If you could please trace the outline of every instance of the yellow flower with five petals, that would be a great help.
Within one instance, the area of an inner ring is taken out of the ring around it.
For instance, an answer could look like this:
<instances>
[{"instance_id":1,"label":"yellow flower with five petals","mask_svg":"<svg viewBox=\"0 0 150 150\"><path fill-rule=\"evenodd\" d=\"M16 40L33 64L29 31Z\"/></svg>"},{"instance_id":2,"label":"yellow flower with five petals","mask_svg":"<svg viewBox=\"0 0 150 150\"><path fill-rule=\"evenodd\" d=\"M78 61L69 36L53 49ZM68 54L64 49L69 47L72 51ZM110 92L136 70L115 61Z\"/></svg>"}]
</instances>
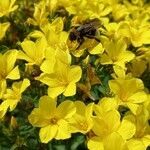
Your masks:
<instances>
[{"instance_id":1,"label":"yellow flower with five petals","mask_svg":"<svg viewBox=\"0 0 150 150\"><path fill-rule=\"evenodd\" d=\"M54 98L63 93L63 95L68 96L72 96L76 94L76 82L78 82L80 80L82 72L81 68L78 66L73 66L67 65L59 60L58 59L54 67L55 68L53 73L49 74L43 74L39 77L37 79L49 86L48 91L48 95L53 98Z\"/></svg>"},{"instance_id":2,"label":"yellow flower with five petals","mask_svg":"<svg viewBox=\"0 0 150 150\"><path fill-rule=\"evenodd\" d=\"M2 103L0 105L0 118L2 118L6 113L9 107L11 112L13 110L14 110L19 101L20 101L22 93L23 93L30 84L30 81L28 79L24 79L23 81L18 82L14 82L11 89L9 88L7 89L5 94L4 94Z\"/></svg>"},{"instance_id":3,"label":"yellow flower with five petals","mask_svg":"<svg viewBox=\"0 0 150 150\"><path fill-rule=\"evenodd\" d=\"M30 123L34 126L36 127L40 127L41 128L39 133L40 139L42 143L47 143L54 138L58 140L62 139L66 139L71 137L71 133L69 129L69 121L71 117L75 114L76 110L75 106L74 105L72 101L66 100L56 107L57 103L55 99L51 99L51 98L47 96L42 96L44 97L41 97L39 102L39 106L38 108L34 108L28 118Z\"/></svg>"},{"instance_id":4,"label":"yellow flower with five petals","mask_svg":"<svg viewBox=\"0 0 150 150\"><path fill-rule=\"evenodd\" d=\"M141 104L147 100L147 95L145 91L144 90L144 86L142 80L141 80L137 78L117 78L117 79L109 81L109 85L111 90L115 95L118 105L122 105L128 107L134 115L138 113L138 109L140 108L140 104Z\"/></svg>"}]
</instances>

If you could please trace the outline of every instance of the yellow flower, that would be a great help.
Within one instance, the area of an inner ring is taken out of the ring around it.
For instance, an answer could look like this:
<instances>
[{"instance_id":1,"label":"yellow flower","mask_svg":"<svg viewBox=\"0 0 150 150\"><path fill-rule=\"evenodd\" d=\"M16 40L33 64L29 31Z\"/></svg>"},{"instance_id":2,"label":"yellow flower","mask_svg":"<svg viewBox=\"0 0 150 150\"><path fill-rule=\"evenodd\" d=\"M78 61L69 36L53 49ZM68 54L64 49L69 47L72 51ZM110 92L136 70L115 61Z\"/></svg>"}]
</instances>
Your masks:
<instances>
[{"instance_id":1,"label":"yellow flower","mask_svg":"<svg viewBox=\"0 0 150 150\"><path fill-rule=\"evenodd\" d=\"M116 101L115 98L104 97L101 99L100 100L97 105L94 106L94 110L98 116L103 116L103 113L105 116L105 113L111 110L117 110L117 108L118 106Z\"/></svg>"},{"instance_id":2,"label":"yellow flower","mask_svg":"<svg viewBox=\"0 0 150 150\"><path fill-rule=\"evenodd\" d=\"M67 65L59 60L58 59L55 65L55 69L53 73L49 74L43 74L39 77L37 79L49 86L48 91L48 95L53 98L54 98L61 94L62 93L66 96L71 96L76 94L76 82L78 82L80 80L82 72L81 68L78 66L73 66Z\"/></svg>"},{"instance_id":3,"label":"yellow flower","mask_svg":"<svg viewBox=\"0 0 150 150\"><path fill-rule=\"evenodd\" d=\"M135 131L135 126L130 120L124 119L121 122L120 119L120 115L118 111L114 108L113 107L115 106L112 106L108 108L103 104L106 102L103 102L101 106L101 103L95 107L95 110L96 116L93 116L94 125L92 129L93 133L102 139L106 137L112 133L115 132L119 133L123 138L124 139L129 139L134 135ZM104 109L107 108L106 110Z\"/></svg>"},{"instance_id":4,"label":"yellow flower","mask_svg":"<svg viewBox=\"0 0 150 150\"><path fill-rule=\"evenodd\" d=\"M59 17L55 19L51 24L49 23L46 24L41 27L42 32L37 30L33 32L30 35L29 33L29 37L38 38L42 38L46 39L47 43L47 45L55 49L67 50L68 48L66 43L68 38L68 33L64 31L63 30L64 22L63 24L63 19Z\"/></svg>"},{"instance_id":5,"label":"yellow flower","mask_svg":"<svg viewBox=\"0 0 150 150\"><path fill-rule=\"evenodd\" d=\"M70 65L71 63L71 56L68 51L64 51L60 49L56 49L51 47L47 47L49 48L46 48L45 53L45 59L41 65L40 67L41 71L43 71L45 73L49 74L54 72L54 69L56 61L58 60L67 65ZM51 64L51 67L49 67L49 64Z\"/></svg>"},{"instance_id":6,"label":"yellow flower","mask_svg":"<svg viewBox=\"0 0 150 150\"><path fill-rule=\"evenodd\" d=\"M112 15L115 21L121 20L125 18L129 13L128 10L125 5L119 4L114 4L116 5L112 5Z\"/></svg>"},{"instance_id":7,"label":"yellow flower","mask_svg":"<svg viewBox=\"0 0 150 150\"><path fill-rule=\"evenodd\" d=\"M130 61L134 58L134 54L131 52L126 50L127 46L124 40L122 39L115 40L117 39L110 41L105 42L104 46L105 48L105 54L104 52L101 56L101 59L100 60L101 64L105 65L107 64L111 64L119 66L123 68L125 68L125 63Z\"/></svg>"},{"instance_id":8,"label":"yellow flower","mask_svg":"<svg viewBox=\"0 0 150 150\"><path fill-rule=\"evenodd\" d=\"M112 74L111 74L114 79L117 78L125 78L129 76L127 75L126 77L126 69L122 68L119 66L113 66L114 73Z\"/></svg>"},{"instance_id":9,"label":"yellow flower","mask_svg":"<svg viewBox=\"0 0 150 150\"><path fill-rule=\"evenodd\" d=\"M18 51L16 50L10 50L8 51L2 55L1 53L0 56L0 67L1 65L0 70L0 81L8 79L15 80L20 78L20 76L18 66L14 67L16 66L14 66L18 55Z\"/></svg>"},{"instance_id":10,"label":"yellow flower","mask_svg":"<svg viewBox=\"0 0 150 150\"><path fill-rule=\"evenodd\" d=\"M69 121L71 117L75 114L76 110L75 106L74 105L72 101L67 100L63 102L57 107L56 106L57 104L55 99L52 99L47 96L44 96L40 98L39 104L39 108L35 108L31 113L28 118L29 118L29 121L33 126L41 128L39 133L40 139L42 143L47 143L54 138L58 140L62 139L66 139L71 137L71 134L69 130Z\"/></svg>"},{"instance_id":11,"label":"yellow flower","mask_svg":"<svg viewBox=\"0 0 150 150\"><path fill-rule=\"evenodd\" d=\"M111 39L115 37L116 37L118 28L119 26L119 24L115 22L107 23L108 22L104 23L104 28L105 26L106 32L103 28L102 30L102 34L103 33L108 37ZM103 38L105 38L104 36ZM107 42L107 41L106 40L106 42Z\"/></svg>"},{"instance_id":12,"label":"yellow flower","mask_svg":"<svg viewBox=\"0 0 150 150\"><path fill-rule=\"evenodd\" d=\"M73 1L73 2L70 6L66 7L66 9L70 14L74 14L75 16L76 17L81 19L79 20L84 20L88 18L99 18L103 17L107 15L111 12L112 9L111 6L106 3L103 2L98 0L91 1L83 0L79 0L77 1Z\"/></svg>"},{"instance_id":13,"label":"yellow flower","mask_svg":"<svg viewBox=\"0 0 150 150\"><path fill-rule=\"evenodd\" d=\"M15 5L14 4L16 0L0 0L0 17L5 16L3 15L7 15L11 12L17 9L18 7L18 5L13 6Z\"/></svg>"},{"instance_id":14,"label":"yellow flower","mask_svg":"<svg viewBox=\"0 0 150 150\"><path fill-rule=\"evenodd\" d=\"M86 134L91 129L93 125L93 121L91 117L93 112L93 103L89 104L86 106L83 102L79 101L78 101L74 102L74 103L76 107L76 112L71 121L70 120L71 129L72 133L79 132L84 133L82 134Z\"/></svg>"},{"instance_id":15,"label":"yellow flower","mask_svg":"<svg viewBox=\"0 0 150 150\"><path fill-rule=\"evenodd\" d=\"M128 79L122 78L117 78L119 79L111 80L109 81L109 85L111 90L115 95L118 102L118 105L123 105L129 107L130 110L135 114L136 114L140 106L143 102L147 100L147 95L144 91L144 86L142 80L135 78L126 78Z\"/></svg>"},{"instance_id":16,"label":"yellow flower","mask_svg":"<svg viewBox=\"0 0 150 150\"><path fill-rule=\"evenodd\" d=\"M4 23L0 23L0 41L5 35L5 33L10 25L10 23L8 22Z\"/></svg>"},{"instance_id":17,"label":"yellow flower","mask_svg":"<svg viewBox=\"0 0 150 150\"><path fill-rule=\"evenodd\" d=\"M90 9L85 9L90 17L93 18L101 18L109 14L110 12L111 14L112 8L109 4L108 4L104 2L100 2L99 0L94 1L96 2L88 1L87 0L87 5L89 8Z\"/></svg>"},{"instance_id":18,"label":"yellow flower","mask_svg":"<svg viewBox=\"0 0 150 150\"><path fill-rule=\"evenodd\" d=\"M34 7L35 11L34 9L34 14L33 15L34 19L30 18L28 18L27 22L30 24L32 24L36 26L38 25L40 27L48 23L48 17L47 19L48 13L47 11L46 13L46 5L43 1L41 2L37 4L36 3Z\"/></svg>"},{"instance_id":19,"label":"yellow flower","mask_svg":"<svg viewBox=\"0 0 150 150\"><path fill-rule=\"evenodd\" d=\"M135 126L130 120L124 119L121 122L119 113L115 108L115 103L111 102L111 100L107 99L109 100L105 103L106 98L102 103L100 101L99 105L96 105L95 110L95 116L93 116L93 120L94 124L92 130L93 131L95 135L91 138L89 139L88 144L88 148L92 150L99 150L104 149L104 150L108 148L108 150L109 150L110 147L115 148L113 149L117 148L117 145L110 141L108 145L108 139L110 139L112 140L112 142L114 137L114 142L118 142L117 141L115 141L116 137L121 143L118 143L118 150L123 149L122 144L125 144L125 140L131 139L135 133ZM108 107L108 109L106 104L110 104L107 102L110 101L114 106L109 105Z\"/></svg>"},{"instance_id":20,"label":"yellow flower","mask_svg":"<svg viewBox=\"0 0 150 150\"><path fill-rule=\"evenodd\" d=\"M149 31L150 26L146 25L140 26L133 23L135 22L123 22L122 24L121 22L119 29L118 28L118 32L123 38L123 36L128 38L131 42L134 47L139 47L143 45L144 44L150 44L150 29Z\"/></svg>"},{"instance_id":21,"label":"yellow flower","mask_svg":"<svg viewBox=\"0 0 150 150\"><path fill-rule=\"evenodd\" d=\"M47 6L48 10L48 12L52 13L55 12L56 9L60 7L58 6L63 6L65 9L68 5L69 6L73 3L75 2L72 0L64 0L66 1L62 0L42 0L44 1L46 6Z\"/></svg>"},{"instance_id":22,"label":"yellow flower","mask_svg":"<svg viewBox=\"0 0 150 150\"><path fill-rule=\"evenodd\" d=\"M135 145L135 150L138 150L138 148L141 150L145 150L150 144L150 128L148 120L149 120L150 116L150 102L148 101L146 101L142 106L142 108L139 114L135 116L136 115L131 115L131 114L126 116L126 118L132 120L132 121L136 126L136 132L134 136L131 140L129 140L127 144L128 144L128 145L131 150L133 149L133 145ZM149 97L150 99L150 95L148 95Z\"/></svg>"},{"instance_id":23,"label":"yellow flower","mask_svg":"<svg viewBox=\"0 0 150 150\"><path fill-rule=\"evenodd\" d=\"M117 133L115 132L111 134L104 139L106 140L102 141L99 137L95 137L88 141L88 146L89 150L129 150L127 146L126 141Z\"/></svg>"},{"instance_id":24,"label":"yellow flower","mask_svg":"<svg viewBox=\"0 0 150 150\"><path fill-rule=\"evenodd\" d=\"M141 59L142 60L134 59L134 60L130 62L132 63L128 65L128 68L131 72L134 77L139 77L143 74L147 67L146 64L147 66L147 62L146 61Z\"/></svg>"},{"instance_id":25,"label":"yellow flower","mask_svg":"<svg viewBox=\"0 0 150 150\"><path fill-rule=\"evenodd\" d=\"M16 66L14 66L17 58L18 52L17 50L10 50L5 53L3 54L0 54L0 67L1 65L0 70L0 98L2 98L7 86L6 80L8 79L15 80L20 78L20 76L18 66L14 67Z\"/></svg>"},{"instance_id":26,"label":"yellow flower","mask_svg":"<svg viewBox=\"0 0 150 150\"><path fill-rule=\"evenodd\" d=\"M29 80L27 79L22 80L24 81L18 82L14 82L12 86L12 89L7 89L6 92L3 97L3 101L0 105L0 118L2 118L6 113L8 108L10 108L10 111L14 110L16 106L20 100L21 99L21 95L26 89L30 84Z\"/></svg>"},{"instance_id":27,"label":"yellow flower","mask_svg":"<svg viewBox=\"0 0 150 150\"><path fill-rule=\"evenodd\" d=\"M78 1L73 1L73 2L70 6L66 7L66 10L71 14L73 14L79 16L85 17L85 15L87 15L86 9L84 8L88 5L85 4L87 4L86 0L81 0L83 1L79 0L76 0Z\"/></svg>"},{"instance_id":28,"label":"yellow flower","mask_svg":"<svg viewBox=\"0 0 150 150\"><path fill-rule=\"evenodd\" d=\"M28 63L28 65L32 65L36 64L36 65L40 66L42 62L45 57L45 51L47 44L46 45L46 40L44 38L40 38L42 39L39 39L35 42L29 41L31 40L26 40L21 43L21 44L23 51L19 51L18 58L18 59L22 59L27 61Z\"/></svg>"}]
</instances>

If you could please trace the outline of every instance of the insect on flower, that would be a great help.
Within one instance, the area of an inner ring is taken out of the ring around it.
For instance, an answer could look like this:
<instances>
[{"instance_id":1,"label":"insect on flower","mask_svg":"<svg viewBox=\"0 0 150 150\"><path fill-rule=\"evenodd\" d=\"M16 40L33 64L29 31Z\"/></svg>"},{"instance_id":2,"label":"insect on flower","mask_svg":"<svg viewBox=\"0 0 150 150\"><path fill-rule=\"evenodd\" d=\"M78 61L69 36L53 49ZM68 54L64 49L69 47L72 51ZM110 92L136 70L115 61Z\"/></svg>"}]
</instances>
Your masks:
<instances>
[{"instance_id":1,"label":"insect on flower","mask_svg":"<svg viewBox=\"0 0 150 150\"><path fill-rule=\"evenodd\" d=\"M31 75L33 78L39 76L42 72L40 69L40 67L36 65L33 65L33 70L31 71Z\"/></svg>"},{"instance_id":2,"label":"insect on flower","mask_svg":"<svg viewBox=\"0 0 150 150\"><path fill-rule=\"evenodd\" d=\"M79 49L79 48L82 44L84 42L85 38L86 37L90 39L94 39L99 42L101 41L96 37L96 36L98 32L98 29L101 25L100 21L98 21L100 20L96 18L94 19L85 21L82 25L78 26L74 26L71 30L69 35L69 39L71 42L77 40L77 41L79 44L77 48L75 49Z\"/></svg>"}]
</instances>

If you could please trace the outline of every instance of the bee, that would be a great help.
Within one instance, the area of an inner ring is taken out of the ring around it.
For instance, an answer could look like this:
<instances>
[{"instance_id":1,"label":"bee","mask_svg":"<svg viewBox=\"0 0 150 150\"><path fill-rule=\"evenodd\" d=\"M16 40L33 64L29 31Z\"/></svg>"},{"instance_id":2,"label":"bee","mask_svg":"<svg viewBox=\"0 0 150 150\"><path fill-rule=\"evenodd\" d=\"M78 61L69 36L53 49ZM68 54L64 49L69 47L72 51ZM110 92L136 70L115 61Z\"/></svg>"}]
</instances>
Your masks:
<instances>
[{"instance_id":1,"label":"bee","mask_svg":"<svg viewBox=\"0 0 150 150\"><path fill-rule=\"evenodd\" d=\"M39 76L42 72L40 69L40 67L36 65L33 65L33 70L31 72L31 77L34 77L32 78Z\"/></svg>"},{"instance_id":2,"label":"bee","mask_svg":"<svg viewBox=\"0 0 150 150\"><path fill-rule=\"evenodd\" d=\"M98 42L100 42L100 41L96 36L98 32L98 28L102 25L101 24L99 20L95 18L96 19L89 20L84 22L82 25L73 27L70 32L69 37L69 39L71 42L77 40L77 41L79 44L77 48L75 49L79 49L79 48L85 40L85 37L90 39L94 39Z\"/></svg>"}]
</instances>

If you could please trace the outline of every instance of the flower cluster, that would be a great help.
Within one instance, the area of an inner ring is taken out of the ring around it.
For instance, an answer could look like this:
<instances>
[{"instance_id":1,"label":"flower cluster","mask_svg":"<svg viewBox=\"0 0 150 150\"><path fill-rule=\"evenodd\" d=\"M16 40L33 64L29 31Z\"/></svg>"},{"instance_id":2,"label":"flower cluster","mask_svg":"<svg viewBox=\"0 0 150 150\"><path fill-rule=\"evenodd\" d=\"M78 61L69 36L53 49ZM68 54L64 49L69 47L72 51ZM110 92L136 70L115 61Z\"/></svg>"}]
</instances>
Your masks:
<instances>
[{"instance_id":1,"label":"flower cluster","mask_svg":"<svg viewBox=\"0 0 150 150\"><path fill-rule=\"evenodd\" d=\"M18 21L11 21L18 11L20 14L22 5L14 0L1 0L0 3L0 99L0 122L5 122L5 118L9 115L12 125L15 121L15 129L19 124L20 120L17 114L22 113L26 124L39 132L39 139L40 143L49 143L54 140L69 140L74 135L78 136L79 133L85 136L84 142L89 150L146 150L150 145L150 45L150 3L145 0L107 0L95 0L91 1L85 0L42 0L38 3L34 3L34 10L32 9L33 3L23 0L29 7L27 10L25 21L23 25L26 31L24 35L18 31L16 34L11 35L12 28L16 28ZM71 40L70 35L71 32L76 32L74 36L80 36L74 40ZM94 20L100 21L100 25L96 28L92 22ZM96 33L91 36L93 29ZM5 44L8 48L3 48Z\"/></svg>"}]
</instances>

